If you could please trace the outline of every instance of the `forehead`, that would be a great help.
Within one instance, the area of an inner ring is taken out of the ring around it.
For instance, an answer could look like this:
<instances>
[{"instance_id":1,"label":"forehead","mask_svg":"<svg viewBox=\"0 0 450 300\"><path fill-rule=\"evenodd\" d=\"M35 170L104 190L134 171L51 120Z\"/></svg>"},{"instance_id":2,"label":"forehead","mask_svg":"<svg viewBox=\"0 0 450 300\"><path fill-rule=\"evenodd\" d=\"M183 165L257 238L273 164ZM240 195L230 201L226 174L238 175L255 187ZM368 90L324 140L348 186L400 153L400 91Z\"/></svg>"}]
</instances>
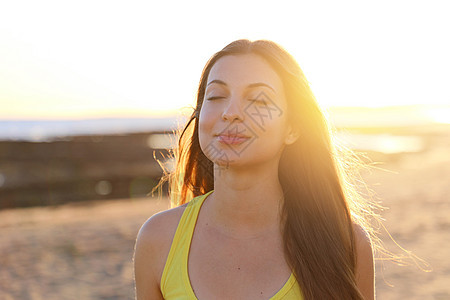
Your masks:
<instances>
[{"instance_id":1,"label":"forehead","mask_svg":"<svg viewBox=\"0 0 450 300\"><path fill-rule=\"evenodd\" d=\"M214 80L221 80L229 84L243 84L260 82L269 83L278 88L282 88L282 82L280 78L273 68L260 56L253 54L240 54L238 55L227 55L218 59L211 69L207 81L208 83Z\"/></svg>"}]
</instances>

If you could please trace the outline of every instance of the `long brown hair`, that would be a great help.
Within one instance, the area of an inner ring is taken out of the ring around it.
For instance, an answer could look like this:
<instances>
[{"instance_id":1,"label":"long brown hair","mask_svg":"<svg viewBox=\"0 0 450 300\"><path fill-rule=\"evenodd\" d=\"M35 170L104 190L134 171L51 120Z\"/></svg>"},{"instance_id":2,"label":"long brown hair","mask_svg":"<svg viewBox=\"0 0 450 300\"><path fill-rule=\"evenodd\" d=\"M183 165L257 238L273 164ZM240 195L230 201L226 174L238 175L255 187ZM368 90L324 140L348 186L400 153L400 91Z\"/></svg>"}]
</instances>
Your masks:
<instances>
[{"instance_id":1,"label":"long brown hair","mask_svg":"<svg viewBox=\"0 0 450 300\"><path fill-rule=\"evenodd\" d=\"M355 279L356 257L353 223L358 224L372 234L366 217L373 214L370 207L364 203L348 178L345 166L331 139L332 133L325 117L319 106L301 69L293 57L279 45L271 41L263 40L251 41L243 39L232 42L210 58L203 70L198 90L196 106L185 127L180 131L178 147L175 151L176 167L174 171L167 173L162 182L168 180L172 205L177 206L187 202L196 197L214 189L213 164L205 155L200 147L198 134L199 116L205 93L207 79L211 69L217 60L226 55L255 54L266 60L282 79L288 104L288 120L300 134L300 138L294 143L285 147L280 160L279 169L279 177L284 195L282 215L285 256L296 277L305 299L364 299L357 288Z\"/></svg>"}]
</instances>

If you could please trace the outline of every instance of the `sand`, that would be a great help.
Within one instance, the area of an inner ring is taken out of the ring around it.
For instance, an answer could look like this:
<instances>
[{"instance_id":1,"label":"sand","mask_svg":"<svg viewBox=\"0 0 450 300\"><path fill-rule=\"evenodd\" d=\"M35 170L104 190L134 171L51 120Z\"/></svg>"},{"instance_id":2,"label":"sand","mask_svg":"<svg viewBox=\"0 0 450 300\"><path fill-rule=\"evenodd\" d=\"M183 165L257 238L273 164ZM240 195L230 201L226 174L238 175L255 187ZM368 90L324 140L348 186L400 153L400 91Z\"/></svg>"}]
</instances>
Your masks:
<instances>
[{"instance_id":1,"label":"sand","mask_svg":"<svg viewBox=\"0 0 450 300\"><path fill-rule=\"evenodd\" d=\"M377 275L377 291L378 299L450 299L450 154L449 147L438 147L426 153L403 155L394 163L386 164L382 166L386 171L375 171L365 176L367 181L387 208L382 214L388 231L399 245L419 258L415 261L406 259L412 266L400 266L388 261L378 261L376 265ZM384 232L381 236L387 248L399 255L406 254ZM432 270L427 272L423 269Z\"/></svg>"},{"instance_id":2,"label":"sand","mask_svg":"<svg viewBox=\"0 0 450 300\"><path fill-rule=\"evenodd\" d=\"M95 202L87 204L65 205L55 208L35 208L4 210L0 212L0 299L134 299L133 269L132 258L136 235L143 222L150 216L167 207L167 201L148 198ZM379 166L385 169L363 174L368 184L388 209L382 213L389 232L400 245L427 262L432 272L421 270L428 265L399 266L389 261L377 261L376 266L376 286L378 299L450 299L450 209L449 192L450 166L449 147L437 147L422 153L400 155ZM381 237L388 249L398 254L403 253L384 232Z\"/></svg>"},{"instance_id":3,"label":"sand","mask_svg":"<svg viewBox=\"0 0 450 300\"><path fill-rule=\"evenodd\" d=\"M88 205L67 205L57 208L32 208L0 211L0 299L134 299L132 257L136 235L143 222L156 212L167 208L167 203L153 199L133 199L98 202Z\"/></svg>"}]
</instances>

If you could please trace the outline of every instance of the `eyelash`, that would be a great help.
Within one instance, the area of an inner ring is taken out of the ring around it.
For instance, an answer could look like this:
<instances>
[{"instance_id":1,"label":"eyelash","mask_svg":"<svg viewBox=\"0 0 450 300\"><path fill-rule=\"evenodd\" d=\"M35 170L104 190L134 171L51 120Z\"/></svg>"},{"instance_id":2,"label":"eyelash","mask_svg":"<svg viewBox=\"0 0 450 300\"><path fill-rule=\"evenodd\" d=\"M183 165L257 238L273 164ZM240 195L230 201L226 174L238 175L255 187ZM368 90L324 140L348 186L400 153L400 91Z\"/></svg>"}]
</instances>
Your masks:
<instances>
[{"instance_id":1,"label":"eyelash","mask_svg":"<svg viewBox=\"0 0 450 300\"><path fill-rule=\"evenodd\" d=\"M255 102L259 104L262 104L267 105L268 104L267 101L255 99L249 99L250 101Z\"/></svg>"},{"instance_id":2,"label":"eyelash","mask_svg":"<svg viewBox=\"0 0 450 300\"><path fill-rule=\"evenodd\" d=\"M206 99L208 100L212 100L221 99L225 97L216 96L214 97L210 97Z\"/></svg>"}]
</instances>

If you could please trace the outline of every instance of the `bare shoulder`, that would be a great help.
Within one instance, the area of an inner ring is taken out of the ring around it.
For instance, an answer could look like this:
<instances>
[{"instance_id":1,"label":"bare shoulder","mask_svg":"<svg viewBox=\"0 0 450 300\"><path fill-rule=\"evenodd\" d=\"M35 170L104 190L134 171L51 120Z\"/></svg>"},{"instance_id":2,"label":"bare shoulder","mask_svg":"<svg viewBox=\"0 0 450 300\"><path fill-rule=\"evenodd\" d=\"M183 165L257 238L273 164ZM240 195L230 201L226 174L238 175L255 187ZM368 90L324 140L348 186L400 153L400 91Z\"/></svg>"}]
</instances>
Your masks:
<instances>
[{"instance_id":1,"label":"bare shoulder","mask_svg":"<svg viewBox=\"0 0 450 300\"><path fill-rule=\"evenodd\" d=\"M375 274L373 258L373 252L372 243L369 235L365 229L361 226L357 224L353 224L354 236L355 236L356 256L356 282L358 287L365 298L366 299L374 299L375 295L374 276Z\"/></svg>"},{"instance_id":2,"label":"bare shoulder","mask_svg":"<svg viewBox=\"0 0 450 300\"><path fill-rule=\"evenodd\" d=\"M136 288L136 299L162 299L160 292L160 281L167 257L180 219L184 211L186 205L163 211L152 216L142 225L137 236L134 255L134 268Z\"/></svg>"},{"instance_id":3,"label":"bare shoulder","mask_svg":"<svg viewBox=\"0 0 450 300\"><path fill-rule=\"evenodd\" d=\"M166 243L171 243L180 219L185 209L186 205L181 206L177 207L171 209L160 212L147 219L140 229L137 238L137 243L147 246L157 246L160 250L160 246L162 246Z\"/></svg>"},{"instance_id":4,"label":"bare shoulder","mask_svg":"<svg viewBox=\"0 0 450 300\"><path fill-rule=\"evenodd\" d=\"M361 225L353 223L353 227L355 239L356 252L357 256L357 260L362 264L366 264L368 263L373 264L373 253L372 242L370 237L368 233Z\"/></svg>"},{"instance_id":5,"label":"bare shoulder","mask_svg":"<svg viewBox=\"0 0 450 300\"><path fill-rule=\"evenodd\" d=\"M368 233L361 225L354 223L353 224L353 229L355 238L356 246L364 248L365 250L372 249L372 244L371 239Z\"/></svg>"}]
</instances>

